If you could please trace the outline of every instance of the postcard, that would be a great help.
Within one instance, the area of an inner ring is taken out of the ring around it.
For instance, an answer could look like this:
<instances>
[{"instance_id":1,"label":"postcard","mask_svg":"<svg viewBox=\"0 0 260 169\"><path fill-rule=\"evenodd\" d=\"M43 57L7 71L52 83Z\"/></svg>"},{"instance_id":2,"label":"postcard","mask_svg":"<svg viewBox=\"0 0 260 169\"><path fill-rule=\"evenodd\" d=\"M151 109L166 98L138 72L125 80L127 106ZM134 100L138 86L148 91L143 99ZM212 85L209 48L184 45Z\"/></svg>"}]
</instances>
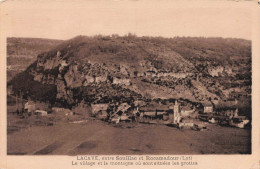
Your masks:
<instances>
[{"instance_id":1,"label":"postcard","mask_svg":"<svg viewBox=\"0 0 260 169\"><path fill-rule=\"evenodd\" d=\"M0 169L17 169L102 168L142 168L239 169L260 169L260 153L259 112L260 108L259 47L260 36L259 31L259 6L257 1L206 1L186 0L182 1L156 0L119 0L77 1L60 0L52 1L8 0L0 3L1 73L1 140Z\"/></svg>"}]
</instances>

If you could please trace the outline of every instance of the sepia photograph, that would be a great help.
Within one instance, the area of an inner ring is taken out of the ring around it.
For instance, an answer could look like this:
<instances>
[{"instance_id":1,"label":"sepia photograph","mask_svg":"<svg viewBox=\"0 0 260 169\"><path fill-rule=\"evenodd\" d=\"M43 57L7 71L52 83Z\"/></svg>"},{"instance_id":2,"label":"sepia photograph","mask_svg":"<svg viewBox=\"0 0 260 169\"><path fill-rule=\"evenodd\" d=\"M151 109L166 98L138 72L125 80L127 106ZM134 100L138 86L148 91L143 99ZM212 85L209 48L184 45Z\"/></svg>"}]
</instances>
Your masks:
<instances>
[{"instance_id":1,"label":"sepia photograph","mask_svg":"<svg viewBox=\"0 0 260 169\"><path fill-rule=\"evenodd\" d=\"M8 81L7 110L8 154L66 154L70 155L85 154L216 154L247 154L251 152L251 41L242 39L193 37L179 37L169 38L146 36L139 37L133 34L123 36L115 35L79 36L65 41L57 40L26 38L7 38L7 75Z\"/></svg>"},{"instance_id":2,"label":"sepia photograph","mask_svg":"<svg viewBox=\"0 0 260 169\"><path fill-rule=\"evenodd\" d=\"M23 0L19 2L17 0L3 3L1 16L5 17L5 25L9 28L4 37L6 50L5 65L6 76L5 87L5 98L6 156L70 156L80 158L84 155L120 155L119 160L131 160L132 156L145 156L147 160L154 160L157 155L253 155L253 127L252 94L253 27L253 13L248 2L241 2L232 7L213 2L195 6L186 2L174 3L166 0L161 3L154 1L102 1L70 2L65 0L46 3Z\"/></svg>"}]
</instances>

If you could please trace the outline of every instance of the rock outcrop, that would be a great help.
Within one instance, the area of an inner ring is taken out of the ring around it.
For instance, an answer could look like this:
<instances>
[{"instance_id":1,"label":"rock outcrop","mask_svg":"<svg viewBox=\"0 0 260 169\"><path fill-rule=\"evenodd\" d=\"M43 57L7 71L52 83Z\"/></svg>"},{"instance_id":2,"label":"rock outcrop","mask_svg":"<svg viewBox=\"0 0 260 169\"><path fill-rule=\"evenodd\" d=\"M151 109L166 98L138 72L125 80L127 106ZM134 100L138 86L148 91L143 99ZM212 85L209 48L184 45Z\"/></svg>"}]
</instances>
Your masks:
<instances>
[{"instance_id":1,"label":"rock outcrop","mask_svg":"<svg viewBox=\"0 0 260 169\"><path fill-rule=\"evenodd\" d=\"M28 78L23 81L33 80L35 84L46 86L52 89L47 91L56 96L56 101L60 101L69 104L74 105L84 99L88 103L98 102L133 101L137 98L180 98L199 102L212 99L221 100L231 96L231 94L222 92L225 89L237 87L236 81L239 80L245 89L244 91L250 91L251 78L248 73L250 64L242 64L234 66L233 62L240 53L244 60L250 58L249 52L243 52L248 50L248 43L244 41L237 45L244 50L239 52L234 51L233 46L228 45L225 40L218 40L235 53L229 59L225 59L227 65L223 65L223 58L217 57L218 48L214 46L216 42L209 39L209 43L203 44L201 48L214 49L212 56L206 55L194 46L192 51L188 46L190 42L189 39L164 39L148 38L144 37L140 38L133 38L131 43L125 40L128 37L106 37L108 38L96 37L93 38L80 36L70 40L66 41L49 51L38 55L37 59L23 74ZM37 95L28 87L24 86L19 88L32 95ZM31 86L35 91L40 92L42 97L50 94L40 89L37 91L36 88ZM226 56L222 52L222 50L218 50L222 57ZM198 39L198 44L204 40ZM14 78L13 83L17 83ZM39 98L45 100L49 98ZM245 96L250 93L244 93ZM15 89L20 87L17 85ZM56 90L52 90L54 86Z\"/></svg>"}]
</instances>

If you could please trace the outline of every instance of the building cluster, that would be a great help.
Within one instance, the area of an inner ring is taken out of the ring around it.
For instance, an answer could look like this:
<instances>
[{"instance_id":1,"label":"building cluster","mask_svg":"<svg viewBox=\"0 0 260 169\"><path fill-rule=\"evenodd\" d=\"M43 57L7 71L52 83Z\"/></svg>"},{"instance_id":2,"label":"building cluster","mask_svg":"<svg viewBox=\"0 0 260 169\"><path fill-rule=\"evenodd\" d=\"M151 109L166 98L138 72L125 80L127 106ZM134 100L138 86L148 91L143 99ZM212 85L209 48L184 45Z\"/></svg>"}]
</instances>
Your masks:
<instances>
[{"instance_id":1,"label":"building cluster","mask_svg":"<svg viewBox=\"0 0 260 169\"><path fill-rule=\"evenodd\" d=\"M231 106L220 104L215 105L209 102L201 104L203 105L190 103L182 100L175 100L164 102L156 100L148 101L141 100L137 100L131 103L123 102L125 103L114 102L116 103L92 103L90 106L85 104L83 100L80 104L79 104L71 109L60 107L51 107L49 103L30 101L32 100L27 101L24 105L22 111L29 115L34 115L47 116L52 113L58 114L66 116L71 116L79 114L88 114L98 119L106 121L113 123L128 122L136 122L158 124L169 124L174 125L180 127L191 127L198 126L202 121L212 123L226 124L240 128L244 128L249 122L248 118L244 116L239 116L239 112L237 107L235 104L231 105L228 102L227 104Z\"/></svg>"},{"instance_id":2,"label":"building cluster","mask_svg":"<svg viewBox=\"0 0 260 169\"><path fill-rule=\"evenodd\" d=\"M107 104L102 103L102 104L91 104L92 110L92 114L99 119L106 120L113 123L117 123L125 121L126 122L134 122L132 121L145 123L164 124L173 124L178 125L187 119L194 118L198 118L198 112L193 105L181 105L176 99L175 103L167 104L163 104L159 102L153 101L147 103L147 102L141 100L137 100L132 104L127 103L123 103L115 105Z\"/></svg>"},{"instance_id":3,"label":"building cluster","mask_svg":"<svg viewBox=\"0 0 260 169\"><path fill-rule=\"evenodd\" d=\"M218 123L224 125L228 125L240 128L244 128L245 126L249 124L249 119L245 116L243 116L239 115L238 104L238 102L237 101L231 102L233 101L228 101L221 103L212 105L207 103L203 104L204 109L203 113L200 114L199 117L201 120L206 121L212 123Z\"/></svg>"},{"instance_id":4,"label":"building cluster","mask_svg":"<svg viewBox=\"0 0 260 169\"><path fill-rule=\"evenodd\" d=\"M32 114L36 115L47 116L49 112L50 113L51 112L51 108L49 104L42 102L38 102L30 101L30 100L26 102L24 106L24 112L27 114L32 115Z\"/></svg>"},{"instance_id":5,"label":"building cluster","mask_svg":"<svg viewBox=\"0 0 260 169\"><path fill-rule=\"evenodd\" d=\"M175 100L175 103L164 104L153 101L147 103L144 101L135 101L135 104L131 105L127 103L123 103L118 105L113 105L111 108L111 105L102 103L103 104L91 104L92 112L94 116L100 119L109 121L114 123L118 123L122 121L130 122L133 121L145 123L162 124L170 124L178 126L189 127L198 126L203 122L225 124L241 128L243 128L250 122L246 116L239 116L238 109L236 105L228 106L224 108L218 105L215 105L210 102L203 103L201 108L200 106L191 105L187 104L182 101Z\"/></svg>"}]
</instances>

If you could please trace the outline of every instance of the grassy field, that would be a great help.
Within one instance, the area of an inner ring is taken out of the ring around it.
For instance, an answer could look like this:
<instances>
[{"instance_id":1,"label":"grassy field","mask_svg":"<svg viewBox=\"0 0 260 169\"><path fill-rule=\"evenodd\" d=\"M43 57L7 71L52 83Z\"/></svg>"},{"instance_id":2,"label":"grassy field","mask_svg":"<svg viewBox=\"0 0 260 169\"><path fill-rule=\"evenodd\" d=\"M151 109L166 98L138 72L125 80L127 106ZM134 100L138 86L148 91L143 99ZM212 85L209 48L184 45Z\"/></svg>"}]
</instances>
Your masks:
<instances>
[{"instance_id":1,"label":"grassy field","mask_svg":"<svg viewBox=\"0 0 260 169\"><path fill-rule=\"evenodd\" d=\"M153 125L137 123L131 124L122 124L118 126L113 125L97 120L86 118L80 123L71 123L71 119L58 120L57 122L53 121L53 125L47 125L44 121L46 117L31 117L25 120L19 119L16 115L8 114L8 122L7 149L9 155L77 155L84 154L115 155L132 154L130 155L153 154L247 154L251 153L251 131L248 129L242 129L213 125L209 125L208 130L203 131L185 130L181 130L163 125ZM32 123L32 121L38 121L39 123Z\"/></svg>"}]
</instances>

